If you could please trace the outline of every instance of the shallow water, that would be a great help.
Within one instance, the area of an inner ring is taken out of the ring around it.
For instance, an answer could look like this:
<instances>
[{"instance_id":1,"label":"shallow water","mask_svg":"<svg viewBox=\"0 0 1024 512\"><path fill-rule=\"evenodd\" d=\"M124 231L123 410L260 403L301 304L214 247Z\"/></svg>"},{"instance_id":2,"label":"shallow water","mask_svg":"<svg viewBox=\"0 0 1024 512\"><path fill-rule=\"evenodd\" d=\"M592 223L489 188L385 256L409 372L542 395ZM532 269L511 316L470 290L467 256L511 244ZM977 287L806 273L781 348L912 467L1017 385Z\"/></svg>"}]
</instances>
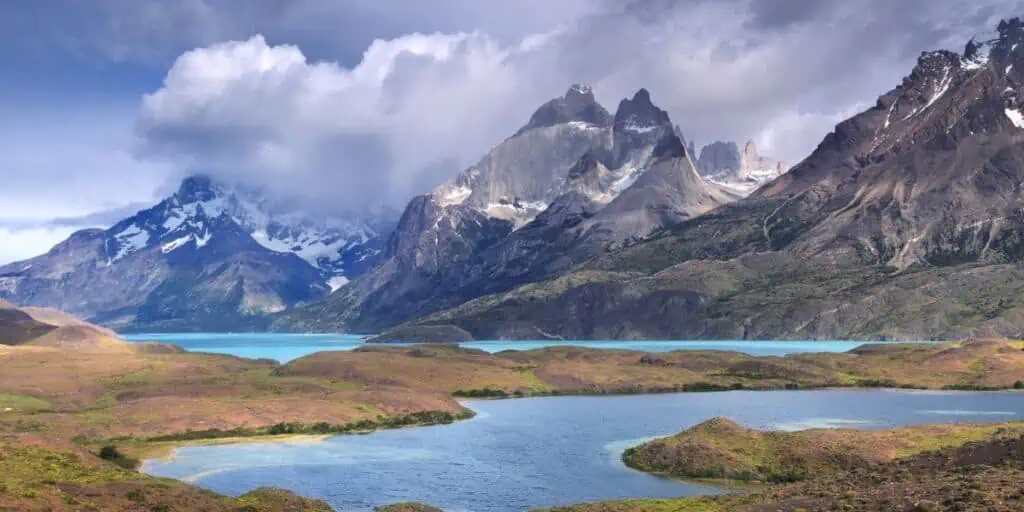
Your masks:
<instances>
[{"instance_id":1,"label":"shallow water","mask_svg":"<svg viewBox=\"0 0 1024 512\"><path fill-rule=\"evenodd\" d=\"M252 358L267 358L285 362L316 352L334 350L350 350L364 345L364 336L332 334L290 334L268 333L237 334L213 333L163 333L159 334L134 334L124 336L131 341L163 341L177 344L190 351L222 353ZM791 353L814 352L844 352L860 346L864 342L850 341L481 341L461 344L462 346L484 350L492 353L507 350L526 350L554 346L570 345L604 349L627 349L651 352L665 352L675 350L727 350L747 353L753 355L781 356Z\"/></svg>"},{"instance_id":2,"label":"shallow water","mask_svg":"<svg viewBox=\"0 0 1024 512\"><path fill-rule=\"evenodd\" d=\"M151 474L187 480L220 492L236 495L261 486L285 487L303 495L324 498L340 511L365 511L379 505L410 500L424 501L448 510L511 511L579 502L634 497L666 497L717 492L714 488L656 477L627 469L620 461L622 451L651 437L671 434L714 416L728 416L748 426L790 430L815 427L878 428L909 424L947 422L993 422L1024 418L1024 396L1016 393L920 392L877 390L800 391L695 393L598 397L558 397L469 402L478 417L451 425L380 432L359 436L339 436L319 442L290 442L188 447L177 450L171 459L146 462L143 470Z\"/></svg>"}]
</instances>

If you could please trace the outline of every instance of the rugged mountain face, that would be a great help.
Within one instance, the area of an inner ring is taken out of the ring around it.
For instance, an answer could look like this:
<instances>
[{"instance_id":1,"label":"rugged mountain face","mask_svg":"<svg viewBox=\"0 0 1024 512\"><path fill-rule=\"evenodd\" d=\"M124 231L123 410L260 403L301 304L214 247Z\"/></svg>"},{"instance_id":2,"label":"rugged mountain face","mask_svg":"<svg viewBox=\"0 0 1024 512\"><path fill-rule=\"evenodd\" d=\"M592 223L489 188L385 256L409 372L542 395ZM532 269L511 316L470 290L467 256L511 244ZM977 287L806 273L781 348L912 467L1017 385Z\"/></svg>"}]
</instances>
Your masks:
<instances>
[{"instance_id":1,"label":"rugged mountain face","mask_svg":"<svg viewBox=\"0 0 1024 512\"><path fill-rule=\"evenodd\" d=\"M746 142L742 153L734 142L717 141L702 148L697 163L698 172L709 181L729 186L740 194L747 195L763 184L784 174L790 167L788 163L759 155L755 143L751 140Z\"/></svg>"},{"instance_id":2,"label":"rugged mountain face","mask_svg":"<svg viewBox=\"0 0 1024 512\"><path fill-rule=\"evenodd\" d=\"M555 279L480 298L418 321L422 325L451 325L479 337L516 337L540 331L569 338L945 338L1024 335L1024 309L1017 299L1023 289L1024 221L1021 185L1024 181L1024 121L1019 98L1024 89L1024 27L1018 18L1000 23L998 39L969 42L963 56L949 51L925 52L901 85L881 96L874 107L839 124L804 161L748 197L673 227L669 232L607 254Z\"/></svg>"},{"instance_id":3,"label":"rugged mountain face","mask_svg":"<svg viewBox=\"0 0 1024 512\"><path fill-rule=\"evenodd\" d=\"M285 316L277 325L284 329L373 331L484 295L557 274L631 240L642 238L661 228L705 212L738 197L724 187L706 182L696 173L691 158L667 113L655 106L645 89L622 101L613 117L597 104L589 87L575 85L562 97L543 105L522 129L490 151L479 162L429 194L415 198L406 209L379 266L328 299Z\"/></svg>"},{"instance_id":4,"label":"rugged mountain face","mask_svg":"<svg viewBox=\"0 0 1024 512\"><path fill-rule=\"evenodd\" d=\"M20 304L55 307L94 321L124 329L258 329L264 316L325 295L370 266L380 250L378 233L370 222L315 221L297 212L277 209L255 191L231 188L199 176L184 180L176 194L104 230L96 229L77 232L42 256L0 267L0 295Z\"/></svg>"}]
</instances>

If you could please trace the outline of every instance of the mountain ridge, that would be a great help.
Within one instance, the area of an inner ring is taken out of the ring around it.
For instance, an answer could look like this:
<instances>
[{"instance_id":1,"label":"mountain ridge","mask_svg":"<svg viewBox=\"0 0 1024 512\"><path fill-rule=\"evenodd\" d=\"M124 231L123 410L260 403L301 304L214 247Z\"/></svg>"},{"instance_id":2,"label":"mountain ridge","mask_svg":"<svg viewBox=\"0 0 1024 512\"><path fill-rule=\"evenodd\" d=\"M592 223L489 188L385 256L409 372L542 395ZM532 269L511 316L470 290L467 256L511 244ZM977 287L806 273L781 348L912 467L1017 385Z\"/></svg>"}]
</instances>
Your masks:
<instances>
[{"instance_id":1,"label":"mountain ridge","mask_svg":"<svg viewBox=\"0 0 1024 512\"><path fill-rule=\"evenodd\" d=\"M696 173L689 153L667 113L654 105L647 89L639 89L632 97L623 99L613 117L598 116L602 124L587 123L569 115L535 114L524 128L495 147L478 162L432 192L411 200L379 266L325 300L282 315L272 328L290 330L351 330L370 332L481 296L559 273L623 243L643 237L665 225L700 214L739 196L718 185L706 182ZM589 105L593 100L590 89L577 85L537 111L543 114L550 105L565 105L584 98ZM563 120L561 124L535 122L538 117ZM648 183L660 176L659 184Z\"/></svg>"},{"instance_id":2,"label":"mountain ridge","mask_svg":"<svg viewBox=\"0 0 1024 512\"><path fill-rule=\"evenodd\" d=\"M1020 265L1024 260L1024 211L1020 207L1024 173L1024 122L1018 98L1024 79L1019 60L1024 57L1024 24L1016 18L1000 23L998 39L967 43L964 56L950 51L925 52L900 85L882 94L872 107L838 124L806 159L747 197L667 228L645 240L602 254L552 279L485 296L401 325L408 332L417 325L452 326L480 339L518 338L541 332L567 339L950 339L972 337L1020 338L1024 333L1024 306L1015 299L1024 286Z\"/></svg>"},{"instance_id":3,"label":"mountain ridge","mask_svg":"<svg viewBox=\"0 0 1024 512\"><path fill-rule=\"evenodd\" d=\"M79 230L41 256L0 266L0 296L25 305L54 307L117 329L211 329L261 329L266 315L324 296L371 266L379 251L380 237L373 222L324 219L316 221L297 211L278 210L258 191L224 185L200 174L183 179L176 193L106 229Z\"/></svg>"}]
</instances>

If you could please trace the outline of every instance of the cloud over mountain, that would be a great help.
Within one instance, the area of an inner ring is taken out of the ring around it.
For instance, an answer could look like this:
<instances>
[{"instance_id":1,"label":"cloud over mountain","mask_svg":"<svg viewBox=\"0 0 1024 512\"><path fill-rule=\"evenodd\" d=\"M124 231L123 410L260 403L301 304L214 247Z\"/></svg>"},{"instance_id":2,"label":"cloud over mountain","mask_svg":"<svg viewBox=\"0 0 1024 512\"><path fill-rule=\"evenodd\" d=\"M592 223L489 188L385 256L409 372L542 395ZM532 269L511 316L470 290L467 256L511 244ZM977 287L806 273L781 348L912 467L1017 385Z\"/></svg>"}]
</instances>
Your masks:
<instances>
[{"instance_id":1,"label":"cloud over mountain","mask_svg":"<svg viewBox=\"0 0 1024 512\"><path fill-rule=\"evenodd\" d=\"M870 9L841 2L825 2L809 6L805 2L641 0L623 6L611 2L545 32L496 37L481 31L405 35L373 41L354 65L309 58L299 46L270 43L262 34L185 51L172 65L161 88L145 97L138 125L140 155L174 162L180 170L249 180L330 208L360 208L399 204L454 174L522 123L534 106L556 95L570 83L590 83L606 106L640 87L651 89L690 137L701 140L754 138L767 153L798 161L826 131L896 79L922 48L958 43L1002 12L1002 2L950 0L908 12L906 6L874 1ZM959 12L959 19L947 19L950 7ZM281 25L269 24L268 33L281 32ZM323 55L319 43L309 43Z\"/></svg>"}]
</instances>

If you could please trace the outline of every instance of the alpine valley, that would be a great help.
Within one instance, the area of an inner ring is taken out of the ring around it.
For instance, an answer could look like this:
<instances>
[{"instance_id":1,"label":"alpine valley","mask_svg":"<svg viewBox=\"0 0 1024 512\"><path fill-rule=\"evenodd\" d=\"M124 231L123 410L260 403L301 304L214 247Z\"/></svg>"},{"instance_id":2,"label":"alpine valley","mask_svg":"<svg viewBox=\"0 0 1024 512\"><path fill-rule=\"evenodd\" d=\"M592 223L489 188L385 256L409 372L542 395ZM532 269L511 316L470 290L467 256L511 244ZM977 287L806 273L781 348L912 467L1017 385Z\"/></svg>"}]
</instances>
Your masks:
<instances>
[{"instance_id":1,"label":"alpine valley","mask_svg":"<svg viewBox=\"0 0 1024 512\"><path fill-rule=\"evenodd\" d=\"M1023 336L1024 246L1024 113L1020 109L1024 83L1024 25L1016 18L1000 23L995 39L968 41L963 54L943 50L923 53L909 75L870 108L838 124L807 158L793 166L759 154L754 143L713 142L699 151L643 88L610 111L598 103L589 87L578 84L536 110L525 125L470 166L431 191L412 199L394 224L385 214L354 214L332 219L274 205L265 193L196 176L185 180L176 194L110 228L77 232L45 255L0 267L0 296L17 304L56 307L119 330L260 330L382 333L376 341L456 341L474 339L941 339Z\"/></svg>"}]
</instances>

